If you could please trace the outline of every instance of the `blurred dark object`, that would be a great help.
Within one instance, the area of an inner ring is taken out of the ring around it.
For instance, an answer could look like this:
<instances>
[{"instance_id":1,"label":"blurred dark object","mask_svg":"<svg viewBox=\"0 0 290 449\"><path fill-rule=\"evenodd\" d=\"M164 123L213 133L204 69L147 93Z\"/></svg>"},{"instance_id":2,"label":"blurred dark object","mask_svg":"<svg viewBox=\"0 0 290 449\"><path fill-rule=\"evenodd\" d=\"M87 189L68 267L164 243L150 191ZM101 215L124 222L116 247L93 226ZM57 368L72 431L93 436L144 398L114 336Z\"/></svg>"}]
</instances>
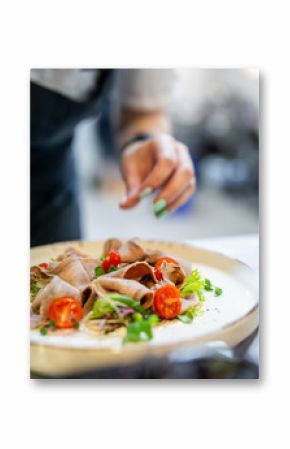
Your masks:
<instances>
[{"instance_id":1,"label":"blurred dark object","mask_svg":"<svg viewBox=\"0 0 290 449\"><path fill-rule=\"evenodd\" d=\"M257 331L234 348L229 348L224 342L214 342L204 346L176 350L167 357L161 358L152 357L129 365L112 367L98 370L76 373L70 376L62 377L70 379L259 379L259 343ZM41 377L32 375L32 378L41 378Z\"/></svg>"},{"instance_id":2,"label":"blurred dark object","mask_svg":"<svg viewBox=\"0 0 290 449\"><path fill-rule=\"evenodd\" d=\"M193 124L176 123L176 133L178 138L194 149L194 156L198 158L201 183L233 193L240 193L244 194L250 192L258 193L259 169L259 135L258 110L250 101L232 94L230 95L217 97L205 103L199 113L199 120Z\"/></svg>"}]
</instances>

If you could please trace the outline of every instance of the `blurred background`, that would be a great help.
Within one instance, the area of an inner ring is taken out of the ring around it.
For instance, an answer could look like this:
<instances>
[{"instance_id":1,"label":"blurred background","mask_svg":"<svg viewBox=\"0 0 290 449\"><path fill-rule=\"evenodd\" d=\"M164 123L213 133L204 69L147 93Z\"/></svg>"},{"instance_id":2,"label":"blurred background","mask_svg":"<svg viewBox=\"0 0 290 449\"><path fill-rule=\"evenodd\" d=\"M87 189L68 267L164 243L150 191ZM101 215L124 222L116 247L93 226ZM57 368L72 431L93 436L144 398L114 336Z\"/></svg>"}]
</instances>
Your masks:
<instances>
[{"instance_id":1,"label":"blurred background","mask_svg":"<svg viewBox=\"0 0 290 449\"><path fill-rule=\"evenodd\" d=\"M177 69L176 85L170 106L170 114L173 122L174 136L188 145L196 168L198 188L193 198L179 210L170 216L157 221L152 211L152 197L146 198L133 210L123 211L118 208L118 202L125 190L118 167L118 154L113 142L110 120L111 97L105 102L101 121L90 120L82 122L77 128L74 143L74 150L77 160L80 188L80 198L83 239L101 239L117 235L121 238L134 237L171 239L178 240L258 233L259 145L259 72L253 69Z\"/></svg>"}]
</instances>

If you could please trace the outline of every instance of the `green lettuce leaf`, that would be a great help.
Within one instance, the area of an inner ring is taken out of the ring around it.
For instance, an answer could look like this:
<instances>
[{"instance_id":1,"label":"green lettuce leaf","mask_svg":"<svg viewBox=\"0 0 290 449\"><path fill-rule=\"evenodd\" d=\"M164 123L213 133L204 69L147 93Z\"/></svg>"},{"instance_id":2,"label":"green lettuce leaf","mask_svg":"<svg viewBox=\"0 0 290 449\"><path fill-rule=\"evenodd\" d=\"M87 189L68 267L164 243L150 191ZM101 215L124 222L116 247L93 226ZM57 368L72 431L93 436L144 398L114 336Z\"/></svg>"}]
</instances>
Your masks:
<instances>
[{"instance_id":1,"label":"green lettuce leaf","mask_svg":"<svg viewBox=\"0 0 290 449\"><path fill-rule=\"evenodd\" d=\"M203 280L198 269L196 269L192 271L192 273L186 279L181 289L180 290L182 296L186 296L194 293L201 294L201 298L203 298L202 289L203 289L205 284L205 280Z\"/></svg>"},{"instance_id":2,"label":"green lettuce leaf","mask_svg":"<svg viewBox=\"0 0 290 449\"><path fill-rule=\"evenodd\" d=\"M190 324L196 317L201 315L205 312L204 311L200 305L196 306L194 306L188 309L183 313L179 315L178 316L177 318L181 321L186 324Z\"/></svg>"},{"instance_id":3,"label":"green lettuce leaf","mask_svg":"<svg viewBox=\"0 0 290 449\"><path fill-rule=\"evenodd\" d=\"M138 320L134 321L128 325L127 330L127 334L124 339L124 343L135 343L143 341L148 341L152 340L153 336L152 326L153 326L159 322L159 319L157 315L150 315L150 317L146 319L142 319L138 318Z\"/></svg>"}]
</instances>

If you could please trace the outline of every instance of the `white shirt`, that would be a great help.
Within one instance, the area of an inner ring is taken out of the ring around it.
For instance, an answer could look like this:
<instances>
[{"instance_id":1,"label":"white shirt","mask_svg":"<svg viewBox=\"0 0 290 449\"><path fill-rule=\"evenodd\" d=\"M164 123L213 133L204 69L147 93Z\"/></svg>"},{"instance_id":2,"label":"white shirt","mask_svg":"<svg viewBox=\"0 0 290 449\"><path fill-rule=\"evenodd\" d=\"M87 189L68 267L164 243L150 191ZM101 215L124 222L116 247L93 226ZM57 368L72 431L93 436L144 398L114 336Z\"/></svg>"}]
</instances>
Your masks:
<instances>
[{"instance_id":1,"label":"white shirt","mask_svg":"<svg viewBox=\"0 0 290 449\"><path fill-rule=\"evenodd\" d=\"M175 74L173 69L116 69L116 74L113 98L127 108L146 110L162 108L166 106L170 99L175 78ZM59 93L71 99L82 102L86 101L90 98L90 93L96 86L100 73L100 69L31 69L31 81L41 86Z\"/></svg>"}]
</instances>

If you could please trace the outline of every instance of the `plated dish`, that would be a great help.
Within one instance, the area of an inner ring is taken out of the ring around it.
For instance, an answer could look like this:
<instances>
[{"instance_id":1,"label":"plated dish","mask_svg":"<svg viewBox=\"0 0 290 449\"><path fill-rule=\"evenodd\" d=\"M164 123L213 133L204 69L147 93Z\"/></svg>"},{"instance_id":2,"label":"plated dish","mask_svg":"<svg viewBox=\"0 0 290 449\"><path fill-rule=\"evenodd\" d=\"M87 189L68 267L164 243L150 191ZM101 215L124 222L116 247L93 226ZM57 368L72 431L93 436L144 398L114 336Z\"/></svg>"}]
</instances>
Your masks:
<instances>
[{"instance_id":1,"label":"plated dish","mask_svg":"<svg viewBox=\"0 0 290 449\"><path fill-rule=\"evenodd\" d=\"M105 242L79 242L61 243L34 248L31 252L32 277L31 306L31 367L34 372L52 374L69 372L75 370L128 362L142 356L166 354L183 346L213 341L224 341L231 345L238 343L257 327L258 321L257 295L248 280L253 276L251 270L240 262L220 254L183 244L155 241L137 241L121 242L115 238ZM71 298L76 307L71 315L69 301L59 298ZM170 293L164 297L159 293L163 289Z\"/></svg>"},{"instance_id":2,"label":"plated dish","mask_svg":"<svg viewBox=\"0 0 290 449\"><path fill-rule=\"evenodd\" d=\"M31 301L31 327L39 330L41 336L70 329L74 332L85 331L102 336L122 331L124 343L134 343L153 340L153 326L169 323L176 318L186 325L192 323L195 317L199 316L205 312L203 306L207 295L212 294L216 297L222 296L222 288L215 285L209 278L203 278L198 268L192 266L186 261L158 250L143 248L135 239L123 242L117 239L110 239L105 242L101 256L93 258L80 252L73 247L69 247L55 259L47 260L31 267L30 297Z\"/></svg>"}]
</instances>

